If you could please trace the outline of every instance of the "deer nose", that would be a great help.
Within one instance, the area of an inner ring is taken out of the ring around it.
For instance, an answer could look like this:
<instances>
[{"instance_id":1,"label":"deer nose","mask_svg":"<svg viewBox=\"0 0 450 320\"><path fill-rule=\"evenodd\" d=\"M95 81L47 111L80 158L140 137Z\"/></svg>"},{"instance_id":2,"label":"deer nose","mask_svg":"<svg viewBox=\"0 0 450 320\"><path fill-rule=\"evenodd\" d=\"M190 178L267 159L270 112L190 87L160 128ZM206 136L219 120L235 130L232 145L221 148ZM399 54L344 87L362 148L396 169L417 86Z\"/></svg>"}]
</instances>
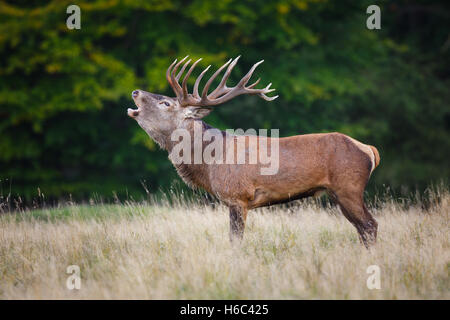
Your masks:
<instances>
[{"instance_id":1,"label":"deer nose","mask_svg":"<svg viewBox=\"0 0 450 320\"><path fill-rule=\"evenodd\" d=\"M132 97L135 98L139 95L139 90L134 90L132 93Z\"/></svg>"}]
</instances>

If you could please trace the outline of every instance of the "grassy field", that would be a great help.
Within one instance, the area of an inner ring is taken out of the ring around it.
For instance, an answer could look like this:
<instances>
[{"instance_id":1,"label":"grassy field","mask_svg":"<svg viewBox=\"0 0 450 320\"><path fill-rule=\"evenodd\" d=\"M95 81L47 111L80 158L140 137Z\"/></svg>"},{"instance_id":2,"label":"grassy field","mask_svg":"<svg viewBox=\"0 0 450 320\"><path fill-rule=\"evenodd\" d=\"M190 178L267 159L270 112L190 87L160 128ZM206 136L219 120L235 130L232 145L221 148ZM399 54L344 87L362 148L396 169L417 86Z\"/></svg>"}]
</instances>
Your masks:
<instances>
[{"instance_id":1,"label":"grassy field","mask_svg":"<svg viewBox=\"0 0 450 320\"><path fill-rule=\"evenodd\" d=\"M267 208L250 212L244 240L241 245L231 246L228 236L228 210L222 206L211 206L181 201L169 204L153 201L142 203L130 202L113 205L100 204L66 205L59 208L18 212L3 212L0 216L0 299L119 299L334 299L449 299L449 281L450 259L449 227L450 193L443 189L429 193L426 206L420 201L414 204L390 200L378 201L371 209L379 223L379 240L375 247L368 251L360 244L355 230L335 206L321 206L318 201L295 202L292 206ZM66 286L68 275L65 269L70 265L79 265L81 274L81 289L69 290ZM378 265L381 271L381 289L369 290L365 282L369 276L366 272L369 265Z\"/></svg>"}]
</instances>

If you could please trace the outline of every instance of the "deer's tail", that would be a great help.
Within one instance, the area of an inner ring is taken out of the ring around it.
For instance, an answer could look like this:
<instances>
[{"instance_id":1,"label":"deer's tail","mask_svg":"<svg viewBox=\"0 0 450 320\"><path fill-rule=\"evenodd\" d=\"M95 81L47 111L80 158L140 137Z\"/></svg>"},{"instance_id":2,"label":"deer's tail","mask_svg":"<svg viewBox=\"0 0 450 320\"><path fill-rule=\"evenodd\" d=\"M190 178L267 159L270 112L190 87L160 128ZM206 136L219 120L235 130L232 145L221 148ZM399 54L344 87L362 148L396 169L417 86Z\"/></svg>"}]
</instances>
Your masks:
<instances>
[{"instance_id":1,"label":"deer's tail","mask_svg":"<svg viewBox=\"0 0 450 320\"><path fill-rule=\"evenodd\" d=\"M380 156L378 150L373 146L369 145L369 146L371 149L374 155L374 164L375 164L373 169L372 170L372 171L379 165L380 161Z\"/></svg>"}]
</instances>

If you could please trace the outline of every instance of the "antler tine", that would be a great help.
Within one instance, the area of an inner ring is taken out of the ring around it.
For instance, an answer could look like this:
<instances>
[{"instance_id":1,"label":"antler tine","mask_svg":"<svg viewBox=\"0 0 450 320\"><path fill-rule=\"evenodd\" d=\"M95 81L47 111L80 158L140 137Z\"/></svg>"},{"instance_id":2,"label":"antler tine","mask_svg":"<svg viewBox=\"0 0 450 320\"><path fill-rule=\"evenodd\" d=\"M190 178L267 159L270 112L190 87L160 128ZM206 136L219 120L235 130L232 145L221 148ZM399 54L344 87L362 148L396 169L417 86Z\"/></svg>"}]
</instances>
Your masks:
<instances>
[{"instance_id":1,"label":"antler tine","mask_svg":"<svg viewBox=\"0 0 450 320\"><path fill-rule=\"evenodd\" d=\"M193 91L193 95L196 99L200 99L200 97L198 91L199 84L204 75L209 69L211 66L210 64L199 76L196 80L195 82Z\"/></svg>"},{"instance_id":2,"label":"antler tine","mask_svg":"<svg viewBox=\"0 0 450 320\"><path fill-rule=\"evenodd\" d=\"M272 101L278 98L280 96L278 95L271 97L266 96L264 93L262 93L258 95L260 96L260 97L267 101Z\"/></svg>"},{"instance_id":3,"label":"antler tine","mask_svg":"<svg viewBox=\"0 0 450 320\"><path fill-rule=\"evenodd\" d=\"M201 58L194 62L193 64L190 68L187 73L183 79L182 86L183 93L183 97L187 97L188 95L187 85L187 81L193 71L198 63L203 59Z\"/></svg>"},{"instance_id":4,"label":"antler tine","mask_svg":"<svg viewBox=\"0 0 450 320\"><path fill-rule=\"evenodd\" d=\"M208 91L211 84L215 79L220 72L227 66L228 66L233 59L229 59L228 62L227 62L218 69L210 78L207 82L203 90L202 95L202 99L205 99L207 96Z\"/></svg>"},{"instance_id":5,"label":"antler tine","mask_svg":"<svg viewBox=\"0 0 450 320\"><path fill-rule=\"evenodd\" d=\"M272 84L273 83L268 83L270 84L266 86L259 95L262 98L267 101L272 101L279 97L278 95L271 97L266 96L265 94L271 92L275 91L277 89L269 89Z\"/></svg>"},{"instance_id":6,"label":"antler tine","mask_svg":"<svg viewBox=\"0 0 450 320\"><path fill-rule=\"evenodd\" d=\"M268 93L277 90L275 89L268 89L271 87L272 83L270 83L263 89L264 91L264 93Z\"/></svg>"},{"instance_id":7,"label":"antler tine","mask_svg":"<svg viewBox=\"0 0 450 320\"><path fill-rule=\"evenodd\" d=\"M184 72L186 68L192 60L190 58L183 66L179 73L178 74L175 78L177 82L178 82L181 76Z\"/></svg>"},{"instance_id":8,"label":"antler tine","mask_svg":"<svg viewBox=\"0 0 450 320\"><path fill-rule=\"evenodd\" d=\"M252 66L252 67L249 71L240 81L236 87L245 87L245 86L251 77L257 66L264 62L264 60L261 60Z\"/></svg>"},{"instance_id":9,"label":"antler tine","mask_svg":"<svg viewBox=\"0 0 450 320\"><path fill-rule=\"evenodd\" d=\"M176 64L177 60L176 58L174 61L169 67L166 72L166 78L170 85L173 87L172 85L171 76L170 78L171 72L171 71L174 65Z\"/></svg>"},{"instance_id":10,"label":"antler tine","mask_svg":"<svg viewBox=\"0 0 450 320\"><path fill-rule=\"evenodd\" d=\"M239 54L239 56L235 58L231 64L228 67L220 83L216 89L208 96L211 98L216 98L221 95L225 94L230 90L226 85L226 83L233 69L241 56Z\"/></svg>"},{"instance_id":11,"label":"antler tine","mask_svg":"<svg viewBox=\"0 0 450 320\"><path fill-rule=\"evenodd\" d=\"M182 89L178 82L179 81L175 78L175 74L176 74L179 67L188 57L189 56L186 56L176 64L173 68L170 73L171 83L171 85L176 94L177 98L182 99Z\"/></svg>"},{"instance_id":12,"label":"antler tine","mask_svg":"<svg viewBox=\"0 0 450 320\"><path fill-rule=\"evenodd\" d=\"M171 76L174 76L177 71L179 67L189 56L187 56L185 57L178 62L173 69L171 73Z\"/></svg>"},{"instance_id":13,"label":"antler tine","mask_svg":"<svg viewBox=\"0 0 450 320\"><path fill-rule=\"evenodd\" d=\"M259 77L254 83L247 87L248 89L252 89L253 88L259 83L261 79Z\"/></svg>"}]
</instances>

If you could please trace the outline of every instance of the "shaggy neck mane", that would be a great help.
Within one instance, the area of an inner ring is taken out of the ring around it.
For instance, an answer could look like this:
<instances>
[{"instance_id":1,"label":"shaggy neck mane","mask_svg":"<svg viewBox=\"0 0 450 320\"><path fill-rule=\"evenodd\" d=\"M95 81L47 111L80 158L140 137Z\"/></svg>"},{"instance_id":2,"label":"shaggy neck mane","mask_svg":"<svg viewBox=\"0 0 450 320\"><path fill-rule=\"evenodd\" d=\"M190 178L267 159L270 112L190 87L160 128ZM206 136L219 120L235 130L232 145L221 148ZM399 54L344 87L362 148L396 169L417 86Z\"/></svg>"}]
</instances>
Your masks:
<instances>
[{"instance_id":1,"label":"shaggy neck mane","mask_svg":"<svg viewBox=\"0 0 450 320\"><path fill-rule=\"evenodd\" d=\"M170 140L170 136L169 138L165 135L157 131L151 129L147 129L146 131L147 133L160 147L161 148L165 150L171 149Z\"/></svg>"},{"instance_id":2,"label":"shaggy neck mane","mask_svg":"<svg viewBox=\"0 0 450 320\"><path fill-rule=\"evenodd\" d=\"M202 163L200 164L173 163L170 154L174 146L174 142L168 138L165 142L166 149L169 153L169 158L174 166L178 174L186 184L190 187L194 189L201 187L207 191L212 192L209 184L208 169L209 166ZM194 159L194 123L201 123L202 132L202 136L206 130L214 128L201 120L194 120L190 119L185 121L183 128L190 132L191 140L191 149L192 155L191 159ZM202 150L206 146L202 145Z\"/></svg>"}]
</instances>

